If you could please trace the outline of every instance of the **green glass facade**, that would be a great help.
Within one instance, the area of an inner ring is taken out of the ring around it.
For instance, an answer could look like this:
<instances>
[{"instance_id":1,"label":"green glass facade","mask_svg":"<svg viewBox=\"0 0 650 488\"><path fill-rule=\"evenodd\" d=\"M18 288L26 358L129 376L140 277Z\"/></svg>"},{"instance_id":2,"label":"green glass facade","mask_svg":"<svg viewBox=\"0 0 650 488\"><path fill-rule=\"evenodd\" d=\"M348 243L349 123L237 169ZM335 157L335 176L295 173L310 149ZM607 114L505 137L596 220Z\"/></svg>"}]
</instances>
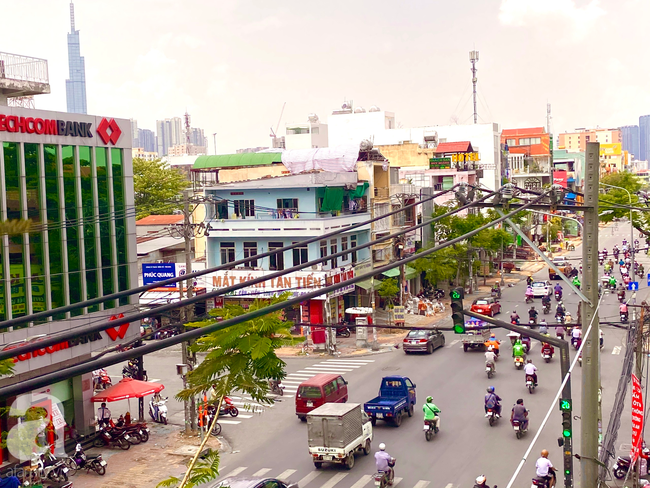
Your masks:
<instances>
[{"instance_id":1,"label":"green glass facade","mask_svg":"<svg viewBox=\"0 0 650 488\"><path fill-rule=\"evenodd\" d=\"M12 142L0 142L2 166L0 188L4 198L0 199L1 220L32 220L30 233L0 237L0 321L84 301L131 287L127 222L132 211L126 203L125 149L87 146ZM110 302L90 307L87 313L128 304L130 299L126 298L117 303ZM81 309L70 313L72 317L86 313ZM66 318L62 315L53 319Z\"/></svg>"}]
</instances>

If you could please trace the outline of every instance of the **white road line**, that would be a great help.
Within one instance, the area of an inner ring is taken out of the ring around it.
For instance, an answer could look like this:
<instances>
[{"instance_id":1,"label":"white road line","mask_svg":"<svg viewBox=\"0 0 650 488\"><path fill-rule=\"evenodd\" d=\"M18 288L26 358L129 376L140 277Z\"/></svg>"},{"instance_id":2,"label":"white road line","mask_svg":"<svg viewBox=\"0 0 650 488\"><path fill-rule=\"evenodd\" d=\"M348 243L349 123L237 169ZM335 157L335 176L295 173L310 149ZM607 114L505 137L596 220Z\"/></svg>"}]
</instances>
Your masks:
<instances>
[{"instance_id":1,"label":"white road line","mask_svg":"<svg viewBox=\"0 0 650 488\"><path fill-rule=\"evenodd\" d=\"M612 351L612 355L619 355L621 352L622 347L620 346L614 346L613 350Z\"/></svg>"},{"instance_id":2,"label":"white road line","mask_svg":"<svg viewBox=\"0 0 650 488\"><path fill-rule=\"evenodd\" d=\"M253 476L258 477L264 476L264 475L270 471L271 471L271 468L262 468L253 474Z\"/></svg>"},{"instance_id":3,"label":"white road line","mask_svg":"<svg viewBox=\"0 0 650 488\"><path fill-rule=\"evenodd\" d=\"M350 487L353 488L363 488L373 477L374 476L368 475L364 475L355 483Z\"/></svg>"},{"instance_id":4,"label":"white road line","mask_svg":"<svg viewBox=\"0 0 650 488\"><path fill-rule=\"evenodd\" d=\"M242 423L240 422L242 421L224 420L218 419L218 423L222 424L235 425Z\"/></svg>"},{"instance_id":5,"label":"white road line","mask_svg":"<svg viewBox=\"0 0 650 488\"><path fill-rule=\"evenodd\" d=\"M311 369L313 368L329 370L335 369L339 369L343 368L353 370L362 366L356 366L358 365L352 366L343 364L329 365L313 364L315 365L306 366L305 369Z\"/></svg>"},{"instance_id":6,"label":"white road line","mask_svg":"<svg viewBox=\"0 0 650 488\"><path fill-rule=\"evenodd\" d=\"M314 371L319 372L323 372L327 373L332 372L334 373L342 371L345 372L351 372L355 370L353 369L349 369L345 367L329 368L324 368L317 366L312 366L308 367L305 367L305 371L310 372Z\"/></svg>"},{"instance_id":7,"label":"white road line","mask_svg":"<svg viewBox=\"0 0 650 488\"><path fill-rule=\"evenodd\" d=\"M148 382L157 383L155 382L159 382L162 380L158 379L149 379Z\"/></svg>"},{"instance_id":8,"label":"white road line","mask_svg":"<svg viewBox=\"0 0 650 488\"><path fill-rule=\"evenodd\" d=\"M452 483L448 483L450 484L447 484L445 488L453 488L453 484Z\"/></svg>"},{"instance_id":9,"label":"white road line","mask_svg":"<svg viewBox=\"0 0 650 488\"><path fill-rule=\"evenodd\" d=\"M288 469L278 475L277 478L281 480L288 480L289 477L297 471L294 469Z\"/></svg>"},{"instance_id":10,"label":"white road line","mask_svg":"<svg viewBox=\"0 0 650 488\"><path fill-rule=\"evenodd\" d=\"M322 474L322 471L310 471L312 472L308 473L305 477L298 481L298 486L301 487L305 486L308 484L320 475Z\"/></svg>"},{"instance_id":11,"label":"white road line","mask_svg":"<svg viewBox=\"0 0 650 488\"><path fill-rule=\"evenodd\" d=\"M247 469L247 467L240 467L236 468L232 471L227 473L227 475L226 477L236 476L240 473Z\"/></svg>"},{"instance_id":12,"label":"white road line","mask_svg":"<svg viewBox=\"0 0 650 488\"><path fill-rule=\"evenodd\" d=\"M460 342L461 341L457 339L457 340L452 341L452 342L445 346L446 348L450 348L454 346L456 344Z\"/></svg>"},{"instance_id":13,"label":"white road line","mask_svg":"<svg viewBox=\"0 0 650 488\"><path fill-rule=\"evenodd\" d=\"M286 380L282 380L282 383L285 384L295 384L299 385L303 382L302 381Z\"/></svg>"},{"instance_id":14,"label":"white road line","mask_svg":"<svg viewBox=\"0 0 650 488\"><path fill-rule=\"evenodd\" d=\"M307 379L308 379L314 376L311 374L304 374L292 373L288 373L287 376L287 378L291 377L295 377L298 379L302 378Z\"/></svg>"},{"instance_id":15,"label":"white road line","mask_svg":"<svg viewBox=\"0 0 650 488\"><path fill-rule=\"evenodd\" d=\"M294 395L284 395L284 398L294 398Z\"/></svg>"},{"instance_id":16,"label":"white road line","mask_svg":"<svg viewBox=\"0 0 650 488\"><path fill-rule=\"evenodd\" d=\"M329 359L325 361L328 362L336 363L343 362L351 362L366 363L370 363L375 362L375 360L355 359Z\"/></svg>"},{"instance_id":17,"label":"white road line","mask_svg":"<svg viewBox=\"0 0 650 488\"><path fill-rule=\"evenodd\" d=\"M315 374L328 374L326 373L333 374L343 374L350 371L330 371L318 370L316 371L304 371L307 372L312 372Z\"/></svg>"},{"instance_id":18,"label":"white road line","mask_svg":"<svg viewBox=\"0 0 650 488\"><path fill-rule=\"evenodd\" d=\"M321 486L320 488L332 488L349 474L347 473L337 473Z\"/></svg>"},{"instance_id":19,"label":"white road line","mask_svg":"<svg viewBox=\"0 0 650 488\"><path fill-rule=\"evenodd\" d=\"M393 481L393 487L397 486L403 479L404 478L399 477L395 477Z\"/></svg>"},{"instance_id":20,"label":"white road line","mask_svg":"<svg viewBox=\"0 0 650 488\"><path fill-rule=\"evenodd\" d=\"M320 363L314 366L320 367L335 368L341 366L341 367L352 368L360 368L364 366L357 363L340 363L332 364L324 363Z\"/></svg>"},{"instance_id":21,"label":"white road line","mask_svg":"<svg viewBox=\"0 0 650 488\"><path fill-rule=\"evenodd\" d=\"M430 483L430 481L420 480L415 484L413 488L426 488Z\"/></svg>"},{"instance_id":22,"label":"white road line","mask_svg":"<svg viewBox=\"0 0 650 488\"><path fill-rule=\"evenodd\" d=\"M245 401L233 400L232 399L233 404L243 406L249 406L254 410L258 408L273 408L274 406L273 404L265 405L260 404L249 401L243 400Z\"/></svg>"}]
</instances>

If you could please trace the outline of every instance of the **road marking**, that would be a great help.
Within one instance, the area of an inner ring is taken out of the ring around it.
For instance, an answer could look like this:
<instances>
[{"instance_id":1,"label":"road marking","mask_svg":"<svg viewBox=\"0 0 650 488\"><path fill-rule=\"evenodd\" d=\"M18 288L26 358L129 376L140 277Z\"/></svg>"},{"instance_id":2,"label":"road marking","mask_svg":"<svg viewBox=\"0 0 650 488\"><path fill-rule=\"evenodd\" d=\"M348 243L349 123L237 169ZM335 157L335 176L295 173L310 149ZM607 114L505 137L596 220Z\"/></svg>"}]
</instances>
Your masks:
<instances>
[{"instance_id":1,"label":"road marking","mask_svg":"<svg viewBox=\"0 0 650 488\"><path fill-rule=\"evenodd\" d=\"M308 366L303 369L308 372L315 371L322 371L326 372L335 371L342 371L349 372L354 371L354 369L346 367L347 366L327 367L323 367L317 365L313 366Z\"/></svg>"},{"instance_id":2,"label":"road marking","mask_svg":"<svg viewBox=\"0 0 650 488\"><path fill-rule=\"evenodd\" d=\"M239 467L237 468L236 468L232 471L227 473L227 477L237 476L240 473L247 469L247 467Z\"/></svg>"},{"instance_id":3,"label":"road marking","mask_svg":"<svg viewBox=\"0 0 650 488\"><path fill-rule=\"evenodd\" d=\"M296 470L294 469L288 469L278 475L277 478L281 480L287 480L290 476L296 472Z\"/></svg>"},{"instance_id":4,"label":"road marking","mask_svg":"<svg viewBox=\"0 0 650 488\"><path fill-rule=\"evenodd\" d=\"M621 352L622 347L620 346L614 346L613 350L612 351L612 355L619 355Z\"/></svg>"},{"instance_id":5,"label":"road marking","mask_svg":"<svg viewBox=\"0 0 650 488\"><path fill-rule=\"evenodd\" d=\"M361 366L350 366L341 364L331 365L325 365L315 364L304 368L308 370L312 369L327 370L325 371L343 369L347 370L352 371L356 368L358 368Z\"/></svg>"},{"instance_id":6,"label":"road marking","mask_svg":"<svg viewBox=\"0 0 650 488\"><path fill-rule=\"evenodd\" d=\"M158 379L149 379L148 382L153 383L159 382L162 380Z\"/></svg>"},{"instance_id":7,"label":"road marking","mask_svg":"<svg viewBox=\"0 0 650 488\"><path fill-rule=\"evenodd\" d=\"M298 481L298 486L301 487L305 486L308 484L320 475L323 473L320 471L313 471L309 473L305 476L305 477Z\"/></svg>"},{"instance_id":8,"label":"road marking","mask_svg":"<svg viewBox=\"0 0 650 488\"><path fill-rule=\"evenodd\" d=\"M397 486L403 479L404 478L399 477L395 477L393 481L393 487Z\"/></svg>"},{"instance_id":9,"label":"road marking","mask_svg":"<svg viewBox=\"0 0 650 488\"><path fill-rule=\"evenodd\" d=\"M293 373L289 373L288 372L287 377L292 377L308 379L314 376L311 374L305 374Z\"/></svg>"},{"instance_id":10,"label":"road marking","mask_svg":"<svg viewBox=\"0 0 650 488\"><path fill-rule=\"evenodd\" d=\"M337 473L321 486L320 488L332 488L349 474L347 473Z\"/></svg>"},{"instance_id":11,"label":"road marking","mask_svg":"<svg viewBox=\"0 0 650 488\"><path fill-rule=\"evenodd\" d=\"M328 371L320 370L317 370L313 371L304 371L307 372L313 372L314 374L314 375L323 373L324 374L343 374L350 371Z\"/></svg>"},{"instance_id":12,"label":"road marking","mask_svg":"<svg viewBox=\"0 0 650 488\"><path fill-rule=\"evenodd\" d=\"M353 488L363 488L373 477L374 476L368 475L364 475L355 483L350 487Z\"/></svg>"},{"instance_id":13,"label":"road marking","mask_svg":"<svg viewBox=\"0 0 650 488\"><path fill-rule=\"evenodd\" d=\"M241 418L246 419L255 417L252 415L240 414L235 418Z\"/></svg>"},{"instance_id":14,"label":"road marking","mask_svg":"<svg viewBox=\"0 0 650 488\"><path fill-rule=\"evenodd\" d=\"M284 380L281 382L284 384L286 383L291 384L295 384L299 385L303 382L302 381Z\"/></svg>"},{"instance_id":15,"label":"road marking","mask_svg":"<svg viewBox=\"0 0 650 488\"><path fill-rule=\"evenodd\" d=\"M284 395L284 398L294 398L294 395Z\"/></svg>"},{"instance_id":16,"label":"road marking","mask_svg":"<svg viewBox=\"0 0 650 488\"><path fill-rule=\"evenodd\" d=\"M332 364L324 363L320 363L315 365L317 367L335 368L341 366L339 367L352 368L360 368L364 366L357 364L359 363L340 363Z\"/></svg>"},{"instance_id":17,"label":"road marking","mask_svg":"<svg viewBox=\"0 0 650 488\"><path fill-rule=\"evenodd\" d=\"M219 419L218 422L219 423L221 424L236 425L241 423L241 421L223 420Z\"/></svg>"},{"instance_id":18,"label":"road marking","mask_svg":"<svg viewBox=\"0 0 650 488\"><path fill-rule=\"evenodd\" d=\"M445 488L453 488L453 484L452 483L448 483L450 484L447 484Z\"/></svg>"},{"instance_id":19,"label":"road marking","mask_svg":"<svg viewBox=\"0 0 650 488\"><path fill-rule=\"evenodd\" d=\"M341 362L349 362L366 363L370 363L375 362L375 360L357 359L329 359L325 361L334 363Z\"/></svg>"},{"instance_id":20,"label":"road marking","mask_svg":"<svg viewBox=\"0 0 650 488\"><path fill-rule=\"evenodd\" d=\"M452 341L452 342L445 346L446 348L450 348L454 346L455 345L461 341L457 339L457 340Z\"/></svg>"},{"instance_id":21,"label":"road marking","mask_svg":"<svg viewBox=\"0 0 650 488\"><path fill-rule=\"evenodd\" d=\"M430 481L420 480L415 484L413 488L426 488L430 483Z\"/></svg>"},{"instance_id":22,"label":"road marking","mask_svg":"<svg viewBox=\"0 0 650 488\"><path fill-rule=\"evenodd\" d=\"M262 468L253 474L253 476L258 477L260 477L271 471L271 468Z\"/></svg>"}]
</instances>

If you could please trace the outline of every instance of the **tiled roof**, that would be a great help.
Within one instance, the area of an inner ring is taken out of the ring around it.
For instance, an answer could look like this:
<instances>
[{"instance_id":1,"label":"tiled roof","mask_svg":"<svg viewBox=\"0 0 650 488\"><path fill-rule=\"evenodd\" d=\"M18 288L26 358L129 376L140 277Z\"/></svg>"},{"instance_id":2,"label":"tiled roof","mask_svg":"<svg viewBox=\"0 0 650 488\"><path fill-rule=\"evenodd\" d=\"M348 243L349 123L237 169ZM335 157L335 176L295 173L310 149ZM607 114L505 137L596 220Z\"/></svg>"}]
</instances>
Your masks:
<instances>
[{"instance_id":1,"label":"tiled roof","mask_svg":"<svg viewBox=\"0 0 650 488\"><path fill-rule=\"evenodd\" d=\"M545 134L545 127L534 127L532 128L505 129L502 132L502 136L517 136L534 135Z\"/></svg>"},{"instance_id":2,"label":"tiled roof","mask_svg":"<svg viewBox=\"0 0 650 488\"><path fill-rule=\"evenodd\" d=\"M140 219L136 221L136 225L166 225L175 224L183 221L184 217L183 215L151 215L144 218Z\"/></svg>"},{"instance_id":3,"label":"tiled roof","mask_svg":"<svg viewBox=\"0 0 650 488\"><path fill-rule=\"evenodd\" d=\"M470 141L462 141L460 142L443 142L438 144L435 151L437 153L451 153L470 152L474 152Z\"/></svg>"}]
</instances>

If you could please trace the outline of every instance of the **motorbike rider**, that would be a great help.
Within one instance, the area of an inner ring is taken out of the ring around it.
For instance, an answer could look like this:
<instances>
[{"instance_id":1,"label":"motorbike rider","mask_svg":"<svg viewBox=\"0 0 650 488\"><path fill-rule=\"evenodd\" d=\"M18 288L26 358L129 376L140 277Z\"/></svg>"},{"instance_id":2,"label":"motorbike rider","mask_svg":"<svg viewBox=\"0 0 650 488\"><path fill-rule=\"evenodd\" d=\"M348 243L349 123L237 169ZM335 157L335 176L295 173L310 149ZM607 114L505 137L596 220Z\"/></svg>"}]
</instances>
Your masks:
<instances>
[{"instance_id":1,"label":"motorbike rider","mask_svg":"<svg viewBox=\"0 0 650 488\"><path fill-rule=\"evenodd\" d=\"M559 301L556 308L556 312L555 316L558 317L558 316L563 318L565 314L565 309L562 301Z\"/></svg>"},{"instance_id":2,"label":"motorbike rider","mask_svg":"<svg viewBox=\"0 0 650 488\"><path fill-rule=\"evenodd\" d=\"M537 321L538 313L534 306L531 306L531 307L528 312L529 316L529 319L532 319L534 322L535 324Z\"/></svg>"},{"instance_id":3,"label":"motorbike rider","mask_svg":"<svg viewBox=\"0 0 650 488\"><path fill-rule=\"evenodd\" d=\"M426 398L426 403L423 405L424 419L425 424L428 424L429 422L433 423L434 430L435 434L439 432L439 424L440 420L438 415L441 411L433 402L431 395Z\"/></svg>"},{"instance_id":4,"label":"motorbike rider","mask_svg":"<svg viewBox=\"0 0 650 488\"><path fill-rule=\"evenodd\" d=\"M501 293L500 282L496 281L491 290L491 292L495 293L498 299L499 297L500 299Z\"/></svg>"},{"instance_id":5,"label":"motorbike rider","mask_svg":"<svg viewBox=\"0 0 650 488\"><path fill-rule=\"evenodd\" d=\"M539 326L539 333L542 334L548 334L548 325L546 321L542 318L540 321Z\"/></svg>"},{"instance_id":6,"label":"motorbike rider","mask_svg":"<svg viewBox=\"0 0 650 488\"><path fill-rule=\"evenodd\" d=\"M546 354L552 356L554 353L554 348L551 344L547 343L543 343L542 345L541 352L542 356Z\"/></svg>"},{"instance_id":7,"label":"motorbike rider","mask_svg":"<svg viewBox=\"0 0 650 488\"><path fill-rule=\"evenodd\" d=\"M390 480L391 476L392 469L389 464L393 458L385 451L386 447L384 443L380 443L379 450L375 455L376 468L378 472L387 473Z\"/></svg>"},{"instance_id":8,"label":"motorbike rider","mask_svg":"<svg viewBox=\"0 0 650 488\"><path fill-rule=\"evenodd\" d=\"M620 314L625 316L625 317L627 321L628 315L628 307L626 303L624 302L620 304L619 309Z\"/></svg>"},{"instance_id":9,"label":"motorbike rider","mask_svg":"<svg viewBox=\"0 0 650 488\"><path fill-rule=\"evenodd\" d=\"M551 304L551 300L550 296L546 295L542 297L542 305L545 309L546 307L550 308Z\"/></svg>"},{"instance_id":10,"label":"motorbike rider","mask_svg":"<svg viewBox=\"0 0 650 488\"><path fill-rule=\"evenodd\" d=\"M531 276L530 274L527 278L527 286L530 287L531 287L531 286L533 282L532 274Z\"/></svg>"},{"instance_id":11,"label":"motorbike rider","mask_svg":"<svg viewBox=\"0 0 650 488\"><path fill-rule=\"evenodd\" d=\"M564 327L560 325L558 325L555 327L556 337L559 339L564 339L565 331Z\"/></svg>"},{"instance_id":12,"label":"motorbike rider","mask_svg":"<svg viewBox=\"0 0 650 488\"><path fill-rule=\"evenodd\" d=\"M493 409L495 412L498 419L501 413L501 406L500 402L503 400L495 393L495 387L491 386L487 388L487 393L484 399L485 417L489 417L488 409Z\"/></svg>"},{"instance_id":13,"label":"motorbike rider","mask_svg":"<svg viewBox=\"0 0 650 488\"><path fill-rule=\"evenodd\" d=\"M531 376L533 379L535 386L537 386L538 378L537 380L537 375L536 373L537 369L532 362L532 359L528 359L526 365L524 366L524 370L526 377Z\"/></svg>"},{"instance_id":14,"label":"motorbike rider","mask_svg":"<svg viewBox=\"0 0 650 488\"><path fill-rule=\"evenodd\" d=\"M526 290L525 293L525 298L527 299L531 298L532 299L534 298L534 294L532 286L528 285Z\"/></svg>"},{"instance_id":15,"label":"motorbike rider","mask_svg":"<svg viewBox=\"0 0 650 488\"><path fill-rule=\"evenodd\" d=\"M495 354L493 346L489 346L485 354L486 360L486 364L485 362L486 367L491 366L492 370L496 373L496 354Z\"/></svg>"},{"instance_id":16,"label":"motorbike rider","mask_svg":"<svg viewBox=\"0 0 650 488\"><path fill-rule=\"evenodd\" d=\"M520 323L520 318L516 311L513 311L510 317L511 323L518 324Z\"/></svg>"},{"instance_id":17,"label":"motorbike rider","mask_svg":"<svg viewBox=\"0 0 650 488\"><path fill-rule=\"evenodd\" d=\"M559 295L559 299L561 299L563 290L561 285L559 283L555 285L554 289L554 293Z\"/></svg>"},{"instance_id":18,"label":"motorbike rider","mask_svg":"<svg viewBox=\"0 0 650 488\"><path fill-rule=\"evenodd\" d=\"M485 475L481 475L476 478L474 487L472 488L491 488L485 483L487 483Z\"/></svg>"},{"instance_id":19,"label":"motorbike rider","mask_svg":"<svg viewBox=\"0 0 650 488\"><path fill-rule=\"evenodd\" d=\"M573 278L572 282L573 286L577 287L579 289L581 285L581 283L578 277L577 276Z\"/></svg>"},{"instance_id":20,"label":"motorbike rider","mask_svg":"<svg viewBox=\"0 0 650 488\"><path fill-rule=\"evenodd\" d=\"M617 294L619 299L621 300L625 300L625 294L626 296L625 290L623 286L623 284L620 284Z\"/></svg>"},{"instance_id":21,"label":"motorbike rider","mask_svg":"<svg viewBox=\"0 0 650 488\"><path fill-rule=\"evenodd\" d=\"M526 430L528 426L528 412L523 403L523 399L518 399L512 409L511 414L510 421L512 425L514 420L519 421L522 430Z\"/></svg>"},{"instance_id":22,"label":"motorbike rider","mask_svg":"<svg viewBox=\"0 0 650 488\"><path fill-rule=\"evenodd\" d=\"M517 339L513 346L512 351L512 358L521 357L523 358L525 355L525 349L520 339Z\"/></svg>"},{"instance_id":23,"label":"motorbike rider","mask_svg":"<svg viewBox=\"0 0 650 488\"><path fill-rule=\"evenodd\" d=\"M614 276L610 276L608 284L611 289L616 289L617 283L617 281L615 277Z\"/></svg>"},{"instance_id":24,"label":"motorbike rider","mask_svg":"<svg viewBox=\"0 0 650 488\"><path fill-rule=\"evenodd\" d=\"M571 332L572 336L572 345L579 344L581 340L582 331L579 327L575 327Z\"/></svg>"},{"instance_id":25,"label":"motorbike rider","mask_svg":"<svg viewBox=\"0 0 650 488\"><path fill-rule=\"evenodd\" d=\"M499 349L500 343L501 342L496 339L495 333L491 333L490 338L485 342L485 346L487 350L488 349L492 346L494 354L498 357L499 355Z\"/></svg>"},{"instance_id":26,"label":"motorbike rider","mask_svg":"<svg viewBox=\"0 0 650 488\"><path fill-rule=\"evenodd\" d=\"M541 478L546 480L548 484L549 488L553 488L556 480L555 475L556 468L554 468L552 464L548 458L549 452L545 449L541 451L541 457L537 460L536 465L536 474L538 478Z\"/></svg>"}]
</instances>

